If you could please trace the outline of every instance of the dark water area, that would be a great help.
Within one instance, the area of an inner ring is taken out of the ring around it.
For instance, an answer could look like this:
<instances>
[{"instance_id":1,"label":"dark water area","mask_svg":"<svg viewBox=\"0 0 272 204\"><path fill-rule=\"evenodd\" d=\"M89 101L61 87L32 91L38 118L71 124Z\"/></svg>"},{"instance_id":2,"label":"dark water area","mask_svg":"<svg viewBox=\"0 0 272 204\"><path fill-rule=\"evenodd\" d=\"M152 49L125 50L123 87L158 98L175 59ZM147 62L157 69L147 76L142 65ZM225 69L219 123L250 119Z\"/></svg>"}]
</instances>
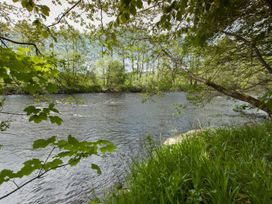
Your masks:
<instances>
[{"instance_id":1,"label":"dark water area","mask_svg":"<svg viewBox=\"0 0 272 204\"><path fill-rule=\"evenodd\" d=\"M65 167L49 173L44 177L33 182L0 202L4 204L28 204L39 203L44 204L67 203L72 204L86 203L95 196L102 197L115 184L123 181L128 172L132 160L141 158L144 152L143 148L147 135L151 135L158 143L178 133L201 127L215 127L225 125L239 125L251 119L237 113L232 110L236 102L223 97L217 97L204 106L197 106L187 101L185 93L169 93L162 96L152 97L152 101L142 102L143 98L140 94L132 93L113 94L105 93L98 94L78 94L74 97L79 97L85 103L79 104L59 103L57 106L64 121L61 126L56 126L46 122L39 124L29 123L27 117L23 115L12 115L0 114L0 120L12 120L10 128L5 132L0 132L0 142L3 146L0 152L0 169L12 169L16 171L21 168L24 161L33 158L45 159L51 149L37 150L33 151L31 145L34 140L56 135L60 138L66 138L70 133L80 140L86 140L91 141L99 139L108 139L117 146L117 151L111 154L107 154L100 157L96 156L85 159L78 165L74 167ZM15 95L6 97L4 111L15 113L23 113L24 107L35 102L31 96ZM0 197L16 187L11 181L0 186ZM99 177L90 167L91 163L97 163L101 168L103 173ZM59 101L67 95L56 95L52 97ZM31 177L15 180L19 185ZM184 107L179 115L176 109L180 104ZM45 103L40 103L39 106L45 106Z\"/></svg>"}]
</instances>

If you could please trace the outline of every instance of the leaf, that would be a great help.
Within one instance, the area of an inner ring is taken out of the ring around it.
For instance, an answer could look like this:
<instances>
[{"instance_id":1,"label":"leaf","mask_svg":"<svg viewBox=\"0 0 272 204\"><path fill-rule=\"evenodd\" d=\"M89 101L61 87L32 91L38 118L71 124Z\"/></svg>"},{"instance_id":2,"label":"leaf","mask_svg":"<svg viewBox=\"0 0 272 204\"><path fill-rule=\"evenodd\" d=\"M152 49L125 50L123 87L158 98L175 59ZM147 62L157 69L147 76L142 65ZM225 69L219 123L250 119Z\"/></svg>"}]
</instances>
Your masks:
<instances>
[{"instance_id":1,"label":"leaf","mask_svg":"<svg viewBox=\"0 0 272 204\"><path fill-rule=\"evenodd\" d=\"M55 157L63 158L67 156L71 156L75 153L70 151L64 151L66 152L61 152L56 155Z\"/></svg>"},{"instance_id":2,"label":"leaf","mask_svg":"<svg viewBox=\"0 0 272 204\"><path fill-rule=\"evenodd\" d=\"M38 115L34 115L30 116L29 120L30 122L33 121L36 123L39 123L43 121L43 120L47 120L47 115L45 113L41 113Z\"/></svg>"},{"instance_id":3,"label":"leaf","mask_svg":"<svg viewBox=\"0 0 272 204\"><path fill-rule=\"evenodd\" d=\"M34 107L36 106L31 105L31 106L26 107L24 110L25 113L26 111L27 115L30 115L34 113L35 114L39 113L41 110L41 109Z\"/></svg>"},{"instance_id":4,"label":"leaf","mask_svg":"<svg viewBox=\"0 0 272 204\"><path fill-rule=\"evenodd\" d=\"M36 170L41 168L42 166L42 164L40 160L38 159L31 159L33 160L29 160L25 162L24 161L24 165L21 169L21 170L16 173L16 177L20 177L20 178L24 176L28 176L29 175Z\"/></svg>"},{"instance_id":5,"label":"leaf","mask_svg":"<svg viewBox=\"0 0 272 204\"><path fill-rule=\"evenodd\" d=\"M49 118L52 124L53 123L54 123L58 125L61 125L63 121L60 117L56 116L49 116Z\"/></svg>"},{"instance_id":6,"label":"leaf","mask_svg":"<svg viewBox=\"0 0 272 204\"><path fill-rule=\"evenodd\" d=\"M12 179L14 177L14 175L13 171L12 171L8 169L5 169L1 171L0 174L0 185L5 182L9 181L11 177Z\"/></svg>"},{"instance_id":7,"label":"leaf","mask_svg":"<svg viewBox=\"0 0 272 204\"><path fill-rule=\"evenodd\" d=\"M71 165L69 166L75 166L80 162L80 158L72 158L67 162Z\"/></svg>"},{"instance_id":8,"label":"leaf","mask_svg":"<svg viewBox=\"0 0 272 204\"><path fill-rule=\"evenodd\" d=\"M51 144L55 143L56 139L56 136L53 136L47 139L48 140L43 139L39 139L33 142L33 146L32 144L33 149L44 148L48 146L50 144Z\"/></svg>"},{"instance_id":9,"label":"leaf","mask_svg":"<svg viewBox=\"0 0 272 204\"><path fill-rule=\"evenodd\" d=\"M41 11L45 16L49 16L50 8L48 6L44 5L41 6Z\"/></svg>"},{"instance_id":10,"label":"leaf","mask_svg":"<svg viewBox=\"0 0 272 204\"><path fill-rule=\"evenodd\" d=\"M79 143L79 142L76 138L71 135L69 135L68 138L68 143L74 145L78 145Z\"/></svg>"},{"instance_id":11,"label":"leaf","mask_svg":"<svg viewBox=\"0 0 272 204\"><path fill-rule=\"evenodd\" d=\"M48 31L45 30L41 32L41 34L44 38L48 38L49 36L49 35Z\"/></svg>"},{"instance_id":12,"label":"leaf","mask_svg":"<svg viewBox=\"0 0 272 204\"><path fill-rule=\"evenodd\" d=\"M137 3L136 4L139 9L143 8L143 4L142 0L137 0Z\"/></svg>"},{"instance_id":13,"label":"leaf","mask_svg":"<svg viewBox=\"0 0 272 204\"><path fill-rule=\"evenodd\" d=\"M130 7L130 13L135 16L136 14L136 10L134 6L132 4Z\"/></svg>"},{"instance_id":14,"label":"leaf","mask_svg":"<svg viewBox=\"0 0 272 204\"><path fill-rule=\"evenodd\" d=\"M92 163L91 166L92 169L95 170L96 170L97 174L100 175L102 174L102 172L99 166L95 164Z\"/></svg>"},{"instance_id":15,"label":"leaf","mask_svg":"<svg viewBox=\"0 0 272 204\"><path fill-rule=\"evenodd\" d=\"M50 169L53 169L59 166L63 163L63 161L59 159L54 159L53 161L49 162L47 162L44 166L44 170L46 170L46 171Z\"/></svg>"},{"instance_id":16,"label":"leaf","mask_svg":"<svg viewBox=\"0 0 272 204\"><path fill-rule=\"evenodd\" d=\"M114 144L107 140L99 140L95 143L99 145L104 145L104 146L100 148L100 151L103 153L108 152L112 152L116 150L116 146Z\"/></svg>"}]
</instances>

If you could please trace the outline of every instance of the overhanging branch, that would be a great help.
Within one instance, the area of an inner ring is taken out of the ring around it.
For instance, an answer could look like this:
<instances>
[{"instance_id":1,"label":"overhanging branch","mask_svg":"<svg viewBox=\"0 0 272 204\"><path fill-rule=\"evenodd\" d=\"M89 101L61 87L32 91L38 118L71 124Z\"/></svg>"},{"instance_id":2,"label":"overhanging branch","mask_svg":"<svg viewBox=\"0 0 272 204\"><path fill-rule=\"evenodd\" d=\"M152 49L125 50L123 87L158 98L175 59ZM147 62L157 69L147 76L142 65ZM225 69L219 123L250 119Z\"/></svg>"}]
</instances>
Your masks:
<instances>
[{"instance_id":1,"label":"overhanging branch","mask_svg":"<svg viewBox=\"0 0 272 204\"><path fill-rule=\"evenodd\" d=\"M40 178L44 175L52 170L58 169L59 168L64 167L70 164L68 164L68 163L66 164L62 164L64 165L57 166L45 171L37 176L31 179L20 185L17 185L17 188L4 195L0 197L0 201L1 200L9 196L22 188L28 184Z\"/></svg>"},{"instance_id":2,"label":"overhanging branch","mask_svg":"<svg viewBox=\"0 0 272 204\"><path fill-rule=\"evenodd\" d=\"M238 100L243 101L250 104L255 107L259 109L265 111L270 117L272 114L272 110L268 107L261 101L256 98L251 96L234 90L230 90L222 86L204 78L196 75L189 70L183 67L182 68L182 64L179 59L176 58L169 53L169 51L163 48L162 49L162 50L166 56L167 56L172 60L181 66L182 71L186 73L189 77L210 87L214 89L219 92Z\"/></svg>"},{"instance_id":3,"label":"overhanging branch","mask_svg":"<svg viewBox=\"0 0 272 204\"><path fill-rule=\"evenodd\" d=\"M257 46L250 41L243 37L235 33L227 32L228 31L223 31L224 34L230 36L232 36L241 41L247 44L253 49L257 57L257 58L259 61L270 74L272 74L272 67L266 62Z\"/></svg>"},{"instance_id":4,"label":"overhanging branch","mask_svg":"<svg viewBox=\"0 0 272 204\"><path fill-rule=\"evenodd\" d=\"M16 41L5 37L4 36L0 36L1 41L4 40L2 41L7 41L15 44L26 45L30 46L34 46L35 50L37 55L42 55L42 54L39 49L35 43L23 42Z\"/></svg>"},{"instance_id":5,"label":"overhanging branch","mask_svg":"<svg viewBox=\"0 0 272 204\"><path fill-rule=\"evenodd\" d=\"M52 24L47 26L49 28L54 26L60 23L63 18L72 10L78 5L79 5L79 3L83 0L80 0L78 1L72 6L62 14L60 15L56 22Z\"/></svg>"}]
</instances>

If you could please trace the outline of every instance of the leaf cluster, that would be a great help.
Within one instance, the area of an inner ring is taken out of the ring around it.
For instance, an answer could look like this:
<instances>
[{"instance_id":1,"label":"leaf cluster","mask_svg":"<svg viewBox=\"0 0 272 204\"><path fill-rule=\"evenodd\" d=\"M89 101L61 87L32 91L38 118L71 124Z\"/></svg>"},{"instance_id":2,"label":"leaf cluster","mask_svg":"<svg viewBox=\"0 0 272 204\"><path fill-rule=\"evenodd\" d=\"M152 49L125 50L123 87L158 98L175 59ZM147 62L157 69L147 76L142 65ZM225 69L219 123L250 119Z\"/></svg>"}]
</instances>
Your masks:
<instances>
[{"instance_id":1,"label":"leaf cluster","mask_svg":"<svg viewBox=\"0 0 272 204\"><path fill-rule=\"evenodd\" d=\"M12 179L21 178L29 175L38 170L39 170L38 177L49 171L54 170L61 167L69 165L70 166L76 166L82 159L93 155L97 155L97 157L101 153L113 152L116 148L114 144L106 140L99 140L94 142L86 141L80 141L71 135L70 134L66 140L62 139L58 140L56 136L53 136L47 139L39 139L33 142L33 150L38 149L45 148L51 146L53 149L49 155L50 157L53 150L58 149L58 153L44 161L36 158L31 159L25 162L23 166L19 171L15 172L9 169L5 169L0 172L0 185L5 182L9 181ZM102 172L99 166L95 164L91 164L91 168L97 172L100 175Z\"/></svg>"}]
</instances>

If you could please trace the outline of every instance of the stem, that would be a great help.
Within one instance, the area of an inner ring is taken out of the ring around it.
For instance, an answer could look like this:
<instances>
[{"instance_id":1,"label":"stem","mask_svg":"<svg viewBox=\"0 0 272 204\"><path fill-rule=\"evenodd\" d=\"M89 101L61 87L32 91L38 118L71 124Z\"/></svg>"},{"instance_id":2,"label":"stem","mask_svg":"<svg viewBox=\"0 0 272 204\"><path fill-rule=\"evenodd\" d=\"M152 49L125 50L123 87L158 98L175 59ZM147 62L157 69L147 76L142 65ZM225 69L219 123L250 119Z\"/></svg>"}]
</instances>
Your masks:
<instances>
[{"instance_id":1,"label":"stem","mask_svg":"<svg viewBox=\"0 0 272 204\"><path fill-rule=\"evenodd\" d=\"M38 55L42 55L42 54L35 43L21 42L10 39L3 36L0 36L0 39L3 40L10 42L15 44L26 45L34 46L36 51L37 56Z\"/></svg>"},{"instance_id":2,"label":"stem","mask_svg":"<svg viewBox=\"0 0 272 204\"><path fill-rule=\"evenodd\" d=\"M68 164L68 163L66 164L62 164L64 165L57 166L46 171L31 179L20 185L17 185L19 186L15 189L4 195L0 197L0 201L1 200L7 197L21 189L21 188L34 181L37 179L41 178L44 175L50 171L53 170L64 167L70 164Z\"/></svg>"}]
</instances>

